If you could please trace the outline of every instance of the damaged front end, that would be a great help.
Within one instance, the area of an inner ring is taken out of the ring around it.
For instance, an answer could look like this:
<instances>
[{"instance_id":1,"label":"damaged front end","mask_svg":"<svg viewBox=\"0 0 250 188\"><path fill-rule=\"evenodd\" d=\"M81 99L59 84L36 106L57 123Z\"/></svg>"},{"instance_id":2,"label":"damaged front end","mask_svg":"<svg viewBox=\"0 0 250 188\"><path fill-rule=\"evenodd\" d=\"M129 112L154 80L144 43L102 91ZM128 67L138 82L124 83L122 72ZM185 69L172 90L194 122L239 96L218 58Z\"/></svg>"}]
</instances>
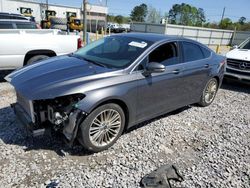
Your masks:
<instances>
[{"instance_id":1,"label":"damaged front end","mask_svg":"<svg viewBox=\"0 0 250 188\"><path fill-rule=\"evenodd\" d=\"M71 147L77 135L78 128L81 123L88 114L77 108L77 103L83 99L86 96L82 94L75 94L67 96L58 97L53 99L39 100L28 100L23 97L17 92L17 103L13 104L12 106L19 120L31 131L33 136L37 136L45 134L46 130L51 130L63 133L66 141Z\"/></svg>"}]
</instances>

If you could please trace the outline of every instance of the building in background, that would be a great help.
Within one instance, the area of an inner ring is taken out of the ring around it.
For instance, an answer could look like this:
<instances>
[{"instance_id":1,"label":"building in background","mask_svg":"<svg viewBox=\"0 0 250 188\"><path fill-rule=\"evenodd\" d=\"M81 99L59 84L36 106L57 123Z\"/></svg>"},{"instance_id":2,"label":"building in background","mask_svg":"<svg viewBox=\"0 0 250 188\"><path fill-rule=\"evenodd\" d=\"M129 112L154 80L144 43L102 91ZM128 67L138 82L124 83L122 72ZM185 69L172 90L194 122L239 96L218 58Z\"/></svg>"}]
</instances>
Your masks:
<instances>
[{"instance_id":1,"label":"building in background","mask_svg":"<svg viewBox=\"0 0 250 188\"><path fill-rule=\"evenodd\" d=\"M20 14L27 15L31 15L36 18L35 19L37 23L41 23L42 20L45 19L45 11L48 9L56 12L56 17L65 18L66 18L68 12L75 12L77 16L79 19L83 19L83 13L82 15L83 6L79 4L79 7L76 7L58 4L49 4L47 5L45 0L41 1L42 0L0 0L0 12L4 12ZM108 12L108 8L105 6L96 5L88 4L87 6L87 10L88 30L92 29L98 25L105 26L105 24Z\"/></svg>"}]
</instances>

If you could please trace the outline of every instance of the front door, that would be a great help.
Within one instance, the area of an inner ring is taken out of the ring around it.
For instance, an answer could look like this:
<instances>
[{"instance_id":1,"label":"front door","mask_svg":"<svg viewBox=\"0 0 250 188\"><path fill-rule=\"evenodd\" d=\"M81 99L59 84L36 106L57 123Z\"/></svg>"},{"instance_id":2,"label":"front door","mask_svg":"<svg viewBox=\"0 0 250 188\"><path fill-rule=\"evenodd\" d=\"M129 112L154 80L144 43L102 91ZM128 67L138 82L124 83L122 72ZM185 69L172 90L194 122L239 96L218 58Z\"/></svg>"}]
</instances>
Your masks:
<instances>
[{"instance_id":1,"label":"front door","mask_svg":"<svg viewBox=\"0 0 250 188\"><path fill-rule=\"evenodd\" d=\"M142 121L156 116L180 107L184 104L183 98L184 94L182 89L183 87L183 74L182 76L183 67L180 63L180 59L179 46L177 42L169 42L161 45L152 52L149 55L145 60L145 64L152 62L156 62L166 65L166 70L162 73L153 73L149 75L145 75L143 71L138 71L138 84L137 107L137 122ZM146 65L139 65L142 67L146 67Z\"/></svg>"}]
</instances>

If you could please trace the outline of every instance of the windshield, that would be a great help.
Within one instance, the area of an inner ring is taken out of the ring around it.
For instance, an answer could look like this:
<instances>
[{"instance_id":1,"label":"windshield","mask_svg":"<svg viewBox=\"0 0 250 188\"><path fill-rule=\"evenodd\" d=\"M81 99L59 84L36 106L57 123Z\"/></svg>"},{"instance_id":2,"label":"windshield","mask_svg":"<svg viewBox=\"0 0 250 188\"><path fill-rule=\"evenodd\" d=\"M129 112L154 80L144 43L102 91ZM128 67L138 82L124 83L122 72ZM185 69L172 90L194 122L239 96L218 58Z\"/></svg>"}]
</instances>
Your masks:
<instances>
[{"instance_id":1,"label":"windshield","mask_svg":"<svg viewBox=\"0 0 250 188\"><path fill-rule=\"evenodd\" d=\"M86 60L87 60L101 64L107 67L116 68L123 68L127 67L133 63L151 44L153 43L148 41L142 40L136 38L121 36L113 36L109 37L106 37L96 41L90 44L74 53L74 54L79 56Z\"/></svg>"},{"instance_id":2,"label":"windshield","mask_svg":"<svg viewBox=\"0 0 250 188\"><path fill-rule=\"evenodd\" d=\"M250 38L247 39L247 40L242 43L239 47L239 49L250 49Z\"/></svg>"}]
</instances>

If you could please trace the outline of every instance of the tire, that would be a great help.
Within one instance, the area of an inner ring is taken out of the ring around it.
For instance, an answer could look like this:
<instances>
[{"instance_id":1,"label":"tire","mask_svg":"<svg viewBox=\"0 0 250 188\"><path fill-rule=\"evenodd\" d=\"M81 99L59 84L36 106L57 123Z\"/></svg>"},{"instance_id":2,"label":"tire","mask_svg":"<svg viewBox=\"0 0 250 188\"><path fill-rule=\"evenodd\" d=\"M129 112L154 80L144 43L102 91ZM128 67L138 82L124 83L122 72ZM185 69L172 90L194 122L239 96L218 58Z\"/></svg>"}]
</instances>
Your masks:
<instances>
[{"instance_id":1,"label":"tire","mask_svg":"<svg viewBox=\"0 0 250 188\"><path fill-rule=\"evenodd\" d=\"M56 18L50 18L50 21L52 25L66 25L67 23L67 19L65 18L58 18L54 17Z\"/></svg>"},{"instance_id":2,"label":"tire","mask_svg":"<svg viewBox=\"0 0 250 188\"><path fill-rule=\"evenodd\" d=\"M207 83L204 89L203 90L202 95L198 104L200 106L205 107L210 105L213 101L215 97L218 90L218 84L219 84L217 80L215 78L211 78Z\"/></svg>"},{"instance_id":3,"label":"tire","mask_svg":"<svg viewBox=\"0 0 250 188\"><path fill-rule=\"evenodd\" d=\"M37 55L32 57L27 61L26 65L27 64L28 65L38 62L42 60L48 59L50 57L46 55Z\"/></svg>"},{"instance_id":4,"label":"tire","mask_svg":"<svg viewBox=\"0 0 250 188\"><path fill-rule=\"evenodd\" d=\"M51 25L51 29L58 29L63 31L67 31L67 25L63 25L53 24L55 25Z\"/></svg>"},{"instance_id":5,"label":"tire","mask_svg":"<svg viewBox=\"0 0 250 188\"><path fill-rule=\"evenodd\" d=\"M114 144L121 135L124 129L125 123L125 117L124 113L122 109L119 105L113 103L109 103L101 106L97 108L87 116L85 120L81 123L79 131L78 139L84 148L92 152L99 152L107 149ZM104 123L106 122L101 119L105 120L105 116L107 122L114 122L111 124L107 123L107 124ZM111 121L113 117L114 118L113 121Z\"/></svg>"}]
</instances>

